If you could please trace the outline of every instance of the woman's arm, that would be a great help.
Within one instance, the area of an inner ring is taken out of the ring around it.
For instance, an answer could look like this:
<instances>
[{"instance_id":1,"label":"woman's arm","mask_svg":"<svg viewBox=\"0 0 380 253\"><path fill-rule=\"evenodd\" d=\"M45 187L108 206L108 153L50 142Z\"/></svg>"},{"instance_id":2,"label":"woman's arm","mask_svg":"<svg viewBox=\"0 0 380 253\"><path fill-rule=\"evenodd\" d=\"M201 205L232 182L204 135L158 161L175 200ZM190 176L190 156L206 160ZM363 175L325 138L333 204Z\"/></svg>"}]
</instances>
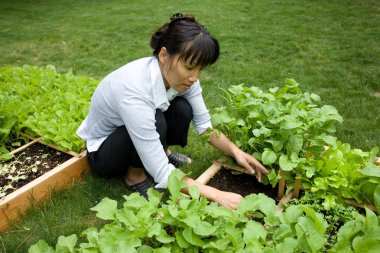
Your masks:
<instances>
[{"instance_id":1,"label":"woman's arm","mask_svg":"<svg viewBox=\"0 0 380 253\"><path fill-rule=\"evenodd\" d=\"M185 177L181 180L186 183L186 186L182 188L182 192L188 194L188 189L193 185L197 186L200 191L201 196L205 197L210 200L215 202L229 209L234 210L237 208L239 203L243 198L241 195L235 193L222 191L212 187L200 183L188 177Z\"/></svg>"},{"instance_id":2,"label":"woman's arm","mask_svg":"<svg viewBox=\"0 0 380 253\"><path fill-rule=\"evenodd\" d=\"M258 161L252 156L239 149L235 144L228 139L228 137L218 130L211 131L211 133L207 131L202 134L210 135L209 141L212 146L230 156L234 158L240 166L244 167L249 173L254 174L256 173L256 177L260 183L261 179L261 173L268 174L268 170ZM217 132L215 132L218 131L218 135Z\"/></svg>"}]
</instances>

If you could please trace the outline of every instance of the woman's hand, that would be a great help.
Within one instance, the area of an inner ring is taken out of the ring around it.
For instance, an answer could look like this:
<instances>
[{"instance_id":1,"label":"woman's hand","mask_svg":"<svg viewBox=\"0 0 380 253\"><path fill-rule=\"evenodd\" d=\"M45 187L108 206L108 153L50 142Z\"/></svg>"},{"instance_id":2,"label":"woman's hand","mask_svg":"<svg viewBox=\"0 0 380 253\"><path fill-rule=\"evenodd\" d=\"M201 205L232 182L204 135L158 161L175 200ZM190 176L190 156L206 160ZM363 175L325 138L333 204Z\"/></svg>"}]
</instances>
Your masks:
<instances>
[{"instance_id":1,"label":"woman's hand","mask_svg":"<svg viewBox=\"0 0 380 253\"><path fill-rule=\"evenodd\" d=\"M252 156L246 153L239 149L235 152L234 157L235 159L239 165L245 168L248 172L252 174L256 174L256 177L259 182L261 182L261 173L263 173L266 175L269 173L267 169L258 161Z\"/></svg>"},{"instance_id":2,"label":"woman's hand","mask_svg":"<svg viewBox=\"0 0 380 253\"><path fill-rule=\"evenodd\" d=\"M223 152L228 155L232 156L237 162L241 166L245 168L249 173L254 174L256 173L256 177L259 182L261 182L261 173L264 173L266 175L270 172L258 161L252 156L248 154L241 150L233 143L221 132L217 135L215 130L210 133L206 131L205 134L210 134L211 134L210 139L210 144L219 150Z\"/></svg>"},{"instance_id":3,"label":"woman's hand","mask_svg":"<svg viewBox=\"0 0 380 253\"><path fill-rule=\"evenodd\" d=\"M220 205L225 207L231 210L236 210L240 202L243 198L241 195L235 193L222 191L219 191L217 195L215 197L214 201Z\"/></svg>"}]
</instances>

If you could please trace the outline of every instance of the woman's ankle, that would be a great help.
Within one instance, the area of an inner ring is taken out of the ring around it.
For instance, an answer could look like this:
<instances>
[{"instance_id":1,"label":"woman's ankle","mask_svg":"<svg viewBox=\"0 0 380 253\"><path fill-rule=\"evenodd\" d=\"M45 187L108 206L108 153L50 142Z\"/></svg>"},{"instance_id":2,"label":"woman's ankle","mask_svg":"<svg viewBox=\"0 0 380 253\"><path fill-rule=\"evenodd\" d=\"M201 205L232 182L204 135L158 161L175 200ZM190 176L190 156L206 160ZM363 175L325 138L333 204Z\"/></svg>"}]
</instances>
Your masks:
<instances>
[{"instance_id":1,"label":"woman's ankle","mask_svg":"<svg viewBox=\"0 0 380 253\"><path fill-rule=\"evenodd\" d=\"M126 175L125 176L125 182L129 185L133 185L139 183L143 181L147 178L147 176L143 168L138 168L130 167L128 170Z\"/></svg>"}]
</instances>

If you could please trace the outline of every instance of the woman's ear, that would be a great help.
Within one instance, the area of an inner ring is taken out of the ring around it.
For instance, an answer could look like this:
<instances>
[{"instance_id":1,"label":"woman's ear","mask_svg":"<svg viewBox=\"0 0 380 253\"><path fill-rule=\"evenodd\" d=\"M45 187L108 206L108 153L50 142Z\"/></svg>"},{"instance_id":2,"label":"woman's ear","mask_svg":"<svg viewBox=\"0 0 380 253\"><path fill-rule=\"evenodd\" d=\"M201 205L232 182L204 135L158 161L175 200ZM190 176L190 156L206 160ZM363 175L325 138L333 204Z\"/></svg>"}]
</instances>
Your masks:
<instances>
[{"instance_id":1,"label":"woman's ear","mask_svg":"<svg viewBox=\"0 0 380 253\"><path fill-rule=\"evenodd\" d=\"M160 50L159 54L158 52L158 58L160 63L164 64L166 63L168 59L168 55L167 50L165 47L163 47Z\"/></svg>"}]
</instances>

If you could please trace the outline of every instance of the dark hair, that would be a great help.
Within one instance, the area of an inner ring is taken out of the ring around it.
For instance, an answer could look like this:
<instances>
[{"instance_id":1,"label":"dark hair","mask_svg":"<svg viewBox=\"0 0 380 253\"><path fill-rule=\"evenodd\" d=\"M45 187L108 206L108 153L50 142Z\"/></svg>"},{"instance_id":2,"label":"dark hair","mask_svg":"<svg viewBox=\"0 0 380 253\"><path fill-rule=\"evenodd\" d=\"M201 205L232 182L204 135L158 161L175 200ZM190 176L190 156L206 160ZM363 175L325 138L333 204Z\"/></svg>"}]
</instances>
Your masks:
<instances>
[{"instance_id":1,"label":"dark hair","mask_svg":"<svg viewBox=\"0 0 380 253\"><path fill-rule=\"evenodd\" d=\"M203 68L216 62L219 56L220 49L218 41L212 37L204 26L195 21L194 15L184 15L177 13L171 18L171 22L165 24L154 33L151 38L150 45L153 49L153 55L157 57L162 47L165 47L170 55L179 54L181 59L185 61L189 61L191 65L201 66Z\"/></svg>"}]
</instances>

